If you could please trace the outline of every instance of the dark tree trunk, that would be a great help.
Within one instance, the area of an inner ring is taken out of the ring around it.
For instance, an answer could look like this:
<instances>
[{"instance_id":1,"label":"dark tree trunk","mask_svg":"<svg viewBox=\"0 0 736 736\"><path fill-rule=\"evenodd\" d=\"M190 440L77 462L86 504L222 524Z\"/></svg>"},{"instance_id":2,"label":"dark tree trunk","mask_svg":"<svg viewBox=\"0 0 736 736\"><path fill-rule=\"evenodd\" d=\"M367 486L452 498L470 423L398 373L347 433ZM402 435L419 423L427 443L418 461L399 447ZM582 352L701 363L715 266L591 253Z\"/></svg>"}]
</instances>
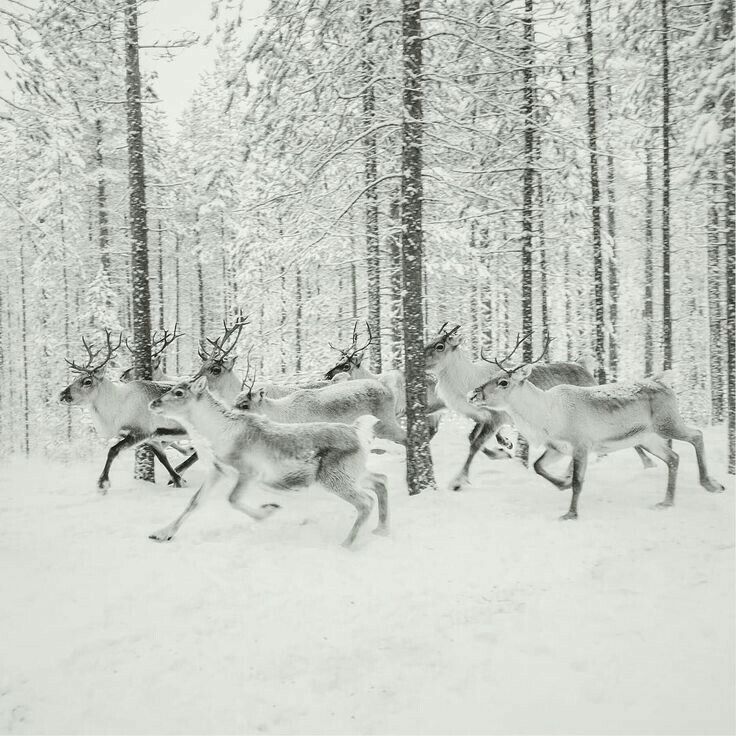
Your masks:
<instances>
[{"instance_id":1,"label":"dark tree trunk","mask_svg":"<svg viewBox=\"0 0 736 736\"><path fill-rule=\"evenodd\" d=\"M303 301L302 276L300 267L297 266L295 277L295 371L297 374L301 373L302 367L302 350L303 346L302 339L302 332L303 328L302 321L302 309Z\"/></svg>"},{"instance_id":2,"label":"dark tree trunk","mask_svg":"<svg viewBox=\"0 0 736 736\"><path fill-rule=\"evenodd\" d=\"M175 321L181 323L180 302L180 237L178 233L175 236ZM181 375L181 367L179 340L175 341L176 369L176 375Z\"/></svg>"},{"instance_id":3,"label":"dark tree trunk","mask_svg":"<svg viewBox=\"0 0 736 736\"><path fill-rule=\"evenodd\" d=\"M30 451L30 409L28 367L30 359L28 343L27 320L28 303L26 285L26 273L24 239L22 230L19 235L20 261L20 279L21 313L22 357L23 383L23 413L24 419L23 450L27 457Z\"/></svg>"},{"instance_id":4,"label":"dark tree trunk","mask_svg":"<svg viewBox=\"0 0 736 736\"><path fill-rule=\"evenodd\" d=\"M736 475L736 182L735 178L736 156L734 137L736 125L734 89L732 84L727 86L723 101L722 134L724 142L724 179L725 209L726 301L727 389L728 432L728 472ZM722 5L722 29L724 37L733 41L734 34L733 21L734 9L732 0L729 0Z\"/></svg>"},{"instance_id":5,"label":"dark tree trunk","mask_svg":"<svg viewBox=\"0 0 736 736\"><path fill-rule=\"evenodd\" d=\"M524 51L522 112L524 133L524 168L522 178L522 193L521 274L521 301L522 333L527 334L533 330L533 303L532 299L533 283L533 222L535 166L534 157L535 152L534 99L534 51L533 0L525 0L525 9L523 25ZM528 362L533 359L533 342L530 338L524 342L522 350L523 360Z\"/></svg>"},{"instance_id":6,"label":"dark tree trunk","mask_svg":"<svg viewBox=\"0 0 736 736\"><path fill-rule=\"evenodd\" d=\"M203 267L200 253L196 257L197 287L198 291L199 333L199 340L205 340L206 336L206 322Z\"/></svg>"},{"instance_id":7,"label":"dark tree trunk","mask_svg":"<svg viewBox=\"0 0 736 736\"><path fill-rule=\"evenodd\" d=\"M110 251L106 185L103 173L103 158L101 148L103 140L102 122L98 116L95 122L96 143L95 148L95 162L97 166L97 196L98 218L98 239L101 263L106 282L110 285L110 276L111 262Z\"/></svg>"},{"instance_id":8,"label":"dark tree trunk","mask_svg":"<svg viewBox=\"0 0 736 736\"><path fill-rule=\"evenodd\" d=\"M158 237L157 241L158 247L158 260L157 269L159 312L158 317L159 329L163 329L165 325L164 291L163 272L163 236L162 223L158 219ZM163 359L165 362L165 353Z\"/></svg>"},{"instance_id":9,"label":"dark tree trunk","mask_svg":"<svg viewBox=\"0 0 736 736\"><path fill-rule=\"evenodd\" d=\"M59 211L60 215L59 228L62 271L63 300L64 318L64 353L68 355L70 346L70 322L68 286L65 212L63 195L62 180L61 160L59 156L57 169L58 177ZM68 441L71 437L72 430L71 417L71 409L68 403L65 407L66 425L66 433Z\"/></svg>"},{"instance_id":10,"label":"dark tree trunk","mask_svg":"<svg viewBox=\"0 0 736 736\"><path fill-rule=\"evenodd\" d=\"M663 365L664 371L672 368L673 346L671 304L670 239L670 98L669 71L669 24L667 0L660 0L662 28L662 172L662 273Z\"/></svg>"},{"instance_id":11,"label":"dark tree trunk","mask_svg":"<svg viewBox=\"0 0 736 736\"><path fill-rule=\"evenodd\" d=\"M404 283L403 306L404 359L406 382L406 401L407 445L406 451L407 485L411 496L426 489L435 487L426 416L426 387L424 349L424 313L422 307L423 285L422 150L423 116L422 93L422 32L420 0L402 0L403 95L401 174L401 240Z\"/></svg>"},{"instance_id":12,"label":"dark tree trunk","mask_svg":"<svg viewBox=\"0 0 736 736\"><path fill-rule=\"evenodd\" d=\"M374 50L372 27L374 13L371 0L363 0L360 12L363 38L362 77L363 90L362 95L363 115L364 175L365 181L367 270L368 282L368 318L372 331L376 338L370 349L370 366L373 373L380 373L382 369L381 342L381 299L379 238L377 176L378 156L376 136L372 129L375 123L375 91L373 82L374 68L373 54Z\"/></svg>"},{"instance_id":13,"label":"dark tree trunk","mask_svg":"<svg viewBox=\"0 0 736 736\"><path fill-rule=\"evenodd\" d=\"M654 202L652 153L648 146L646 151L645 218L644 290L644 372L647 376L652 374L654 370L654 356L653 303L654 269L654 253L653 224Z\"/></svg>"},{"instance_id":14,"label":"dark tree trunk","mask_svg":"<svg viewBox=\"0 0 736 736\"><path fill-rule=\"evenodd\" d=\"M720 251L721 247L719 201L721 195L717 171L713 169L708 173L709 191L707 213L707 237L708 241L707 260L709 327L710 382L711 390L711 422L722 422L724 410L724 342L723 321L724 317L722 288L723 274L721 267Z\"/></svg>"},{"instance_id":15,"label":"dark tree trunk","mask_svg":"<svg viewBox=\"0 0 736 736\"><path fill-rule=\"evenodd\" d=\"M609 381L616 381L618 373L618 281L615 213L615 171L613 155L609 153L606 166L607 180L607 228L610 241L610 251L608 259L608 279L609 331L608 335L609 343L608 349L609 361ZM609 120L612 119L612 87L609 83L607 90L607 99Z\"/></svg>"},{"instance_id":16,"label":"dark tree trunk","mask_svg":"<svg viewBox=\"0 0 736 736\"><path fill-rule=\"evenodd\" d=\"M594 296L594 327L595 331L594 350L596 361L596 379L601 383L605 383L605 327L603 265L601 236L600 185L598 164L596 120L595 77L592 13L592 0L585 0L585 12L586 28L585 32L586 60L587 117L591 199Z\"/></svg>"},{"instance_id":17,"label":"dark tree trunk","mask_svg":"<svg viewBox=\"0 0 736 736\"><path fill-rule=\"evenodd\" d=\"M147 211L146 207L143 134L137 15L137 0L126 0L125 11L126 83L127 142L129 175L129 199L130 227L132 246L131 259L133 308L133 337L134 365L137 376L146 379L151 379L151 326L149 280ZM141 447L136 450L135 478L148 481L154 481L153 456L149 448Z\"/></svg>"},{"instance_id":18,"label":"dark tree trunk","mask_svg":"<svg viewBox=\"0 0 736 736\"><path fill-rule=\"evenodd\" d=\"M392 367L400 369L403 365L402 359L402 269L400 231L401 224L400 217L400 204L399 193L391 200L390 213L391 227L388 237L388 248L390 260L391 322L391 341Z\"/></svg>"},{"instance_id":19,"label":"dark tree trunk","mask_svg":"<svg viewBox=\"0 0 736 736\"><path fill-rule=\"evenodd\" d=\"M493 295L502 296L497 292L501 290L493 288L495 283L501 283L498 279L494 279L494 265L498 267L498 259L492 256L488 226L484 225L480 233L480 248L484 255L485 262L489 275L489 280L486 286L486 292L481 301L481 321L482 325L480 342L482 347L488 350L494 347L498 347L498 341L495 334L503 328L500 320L496 320L493 304ZM500 307L500 298L496 299Z\"/></svg>"}]
</instances>

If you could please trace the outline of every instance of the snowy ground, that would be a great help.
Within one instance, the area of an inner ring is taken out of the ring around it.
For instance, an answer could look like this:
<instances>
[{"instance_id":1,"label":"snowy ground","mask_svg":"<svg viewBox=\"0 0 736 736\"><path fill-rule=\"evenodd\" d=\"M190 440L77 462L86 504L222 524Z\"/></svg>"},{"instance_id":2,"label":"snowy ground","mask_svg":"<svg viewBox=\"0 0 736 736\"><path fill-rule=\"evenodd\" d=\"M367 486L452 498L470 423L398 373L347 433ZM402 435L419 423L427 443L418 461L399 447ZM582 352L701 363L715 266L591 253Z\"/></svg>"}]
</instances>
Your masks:
<instances>
[{"instance_id":1,"label":"snowy ground","mask_svg":"<svg viewBox=\"0 0 736 736\"><path fill-rule=\"evenodd\" d=\"M161 546L146 537L182 510L192 490L147 486L129 481L131 454L118 463L107 498L93 491L100 462L79 464L11 463L0 480L0 733L507 733L714 734L734 731L734 479L725 494L711 496L698 486L692 448L677 444L682 457L676 507L662 512L651 507L664 496L665 468L644 471L632 450L592 463L577 522L558 522L570 498L512 461L476 460L473 487L462 493L440 492L409 498L404 491L399 457L383 456L373 461L390 472L393 534L387 539L364 534L353 552L338 547L353 518L350 506L317 490L281 501L283 509L260 525L214 501L186 523L175 541ZM461 460L465 426L455 419L444 426L434 445L438 477L446 482ZM713 475L726 482L723 432L706 435Z\"/></svg>"}]
</instances>

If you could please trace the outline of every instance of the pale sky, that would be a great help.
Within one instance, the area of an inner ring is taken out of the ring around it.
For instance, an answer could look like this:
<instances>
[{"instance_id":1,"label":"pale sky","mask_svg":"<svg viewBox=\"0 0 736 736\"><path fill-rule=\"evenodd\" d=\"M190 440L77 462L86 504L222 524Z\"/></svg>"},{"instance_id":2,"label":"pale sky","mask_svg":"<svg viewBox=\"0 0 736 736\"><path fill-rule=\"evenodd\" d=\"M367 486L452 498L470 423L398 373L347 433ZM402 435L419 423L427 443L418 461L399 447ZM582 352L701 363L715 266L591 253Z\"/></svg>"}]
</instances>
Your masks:
<instances>
[{"instance_id":1,"label":"pale sky","mask_svg":"<svg viewBox=\"0 0 736 736\"><path fill-rule=\"evenodd\" d=\"M185 35L198 34L201 42L191 47L173 51L173 60L168 60L160 53L149 50L141 50L141 63L145 71L155 71L159 77L154 87L162 100L161 107L169 116L172 128L188 102L199 80L201 73L211 68L215 57L217 38L213 38L207 46L203 42L214 30L214 23L210 20L212 0L155 0L142 6L140 22L140 37L143 44L175 40ZM240 30L243 40L247 41L253 36L268 5L268 0L243 0L244 21Z\"/></svg>"}]
</instances>

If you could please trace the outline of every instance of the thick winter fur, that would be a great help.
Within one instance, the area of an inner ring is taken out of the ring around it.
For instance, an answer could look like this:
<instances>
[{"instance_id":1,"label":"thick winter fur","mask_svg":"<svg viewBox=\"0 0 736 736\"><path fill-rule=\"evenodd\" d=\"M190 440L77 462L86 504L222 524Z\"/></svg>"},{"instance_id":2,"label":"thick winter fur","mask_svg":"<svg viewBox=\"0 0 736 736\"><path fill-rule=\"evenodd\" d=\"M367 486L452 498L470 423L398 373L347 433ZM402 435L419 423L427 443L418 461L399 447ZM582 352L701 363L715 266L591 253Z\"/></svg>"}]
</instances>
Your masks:
<instances>
[{"instance_id":1,"label":"thick winter fur","mask_svg":"<svg viewBox=\"0 0 736 736\"><path fill-rule=\"evenodd\" d=\"M248 486L257 481L274 490L292 490L318 483L353 505L359 514L344 544L350 546L372 509L372 498L361 489L366 483L373 488L379 503L379 523L376 533L386 533L388 526L388 512L385 476L368 472L365 462L375 417L360 416L352 425L321 422L302 423L298 425L278 423L257 414L228 409L206 389L206 379L200 377L193 381L179 383L170 392L151 402L151 410L174 418L188 429L200 454L212 457L216 477L235 470L235 483L228 499L233 506L255 518L262 518L267 514L262 510L249 509L240 503L240 498ZM160 541L171 539L183 520L197 504L203 485L180 518L152 537ZM204 485L210 487L214 479L210 478Z\"/></svg>"},{"instance_id":2,"label":"thick winter fur","mask_svg":"<svg viewBox=\"0 0 736 736\"><path fill-rule=\"evenodd\" d=\"M150 446L169 473L175 485L180 485L181 478L168 462L162 444L156 437L184 435L182 425L173 420L153 415L149 409L149 403L171 389L171 384L138 380L125 383L111 381L105 377L105 368L82 373L60 394L60 402L79 405L88 409L97 432L105 439L122 438L108 450L107 461L98 482L98 488L104 493L109 487L109 468L121 450L144 442Z\"/></svg>"},{"instance_id":3,"label":"thick winter fur","mask_svg":"<svg viewBox=\"0 0 736 736\"><path fill-rule=\"evenodd\" d=\"M256 392L245 392L239 396L235 406L239 410L261 414L277 422L290 423L300 423L317 421L351 423L362 415L371 414L379 420L375 429L375 436L405 444L406 435L403 429L398 425L394 411L394 398L392 392L380 382L372 379L336 382L319 389L301 389L279 399L270 399L262 389Z\"/></svg>"},{"instance_id":4,"label":"thick winter fur","mask_svg":"<svg viewBox=\"0 0 736 736\"><path fill-rule=\"evenodd\" d=\"M360 351L352 355L346 355L331 369L325 375L326 379L333 380L341 376L347 376L351 379L369 379L378 380L391 390L394 397L394 409L397 417L405 417L406 407L405 378L403 371L393 369L381 374L375 374L365 367L363 351ZM445 409L445 404L436 393L436 381L428 376L427 385L427 405L430 431L433 436L439 426L440 412Z\"/></svg>"},{"instance_id":5,"label":"thick winter fur","mask_svg":"<svg viewBox=\"0 0 736 736\"><path fill-rule=\"evenodd\" d=\"M217 397L221 399L227 406L233 406L241 390L242 379L234 368L236 358L227 358L223 359L213 358L204 359L197 375L205 376L209 390Z\"/></svg>"},{"instance_id":6,"label":"thick winter fur","mask_svg":"<svg viewBox=\"0 0 736 736\"><path fill-rule=\"evenodd\" d=\"M689 442L696 449L701 485L711 492L722 491L724 487L709 477L706 466L704 445L701 431L685 424L679 413L674 392L660 379L654 378L636 382L589 386L557 385L545 391L532 383L533 372L527 365L511 374L501 372L475 390L474 401L511 413L521 432L533 442L544 445L555 454L572 456L572 503L564 519L576 518L578 497L581 491L589 452L605 453L638 445L667 463L669 472L666 496L660 506L671 506L674 502L678 455L668 447L668 440L675 439ZM567 479L554 479L544 470L545 456L535 463L536 471L559 487L569 487Z\"/></svg>"}]
</instances>

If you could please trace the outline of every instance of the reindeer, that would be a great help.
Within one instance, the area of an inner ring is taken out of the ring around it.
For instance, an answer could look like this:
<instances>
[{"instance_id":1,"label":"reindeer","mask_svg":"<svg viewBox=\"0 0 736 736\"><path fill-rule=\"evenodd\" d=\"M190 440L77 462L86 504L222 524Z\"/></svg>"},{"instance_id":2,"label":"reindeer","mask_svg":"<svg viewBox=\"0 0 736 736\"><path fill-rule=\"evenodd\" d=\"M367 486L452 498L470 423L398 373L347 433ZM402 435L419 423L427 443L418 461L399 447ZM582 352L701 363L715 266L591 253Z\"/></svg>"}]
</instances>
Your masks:
<instances>
[{"instance_id":1,"label":"reindeer","mask_svg":"<svg viewBox=\"0 0 736 736\"><path fill-rule=\"evenodd\" d=\"M224 330L222 335L214 340L209 338L200 342L198 354L202 361L202 365L195 376L203 375L207 380L208 387L210 391L224 401L226 405L232 406L241 389L242 380L234 370L234 365L238 355L231 355L240 338L243 328L249 324L248 316L236 319L232 325L228 326L227 321L223 321ZM207 342L211 347L208 351Z\"/></svg>"},{"instance_id":2,"label":"reindeer","mask_svg":"<svg viewBox=\"0 0 736 736\"><path fill-rule=\"evenodd\" d=\"M544 355L550 343L548 337L540 358L509 369L504 364L511 356L499 361L483 359L498 369L472 395L472 400L510 413L519 428L532 442L544 445L546 450L533 466L537 473L561 489L573 488L570 507L563 520L576 519L578 499L582 489L589 452L605 453L634 446L642 447L668 465L668 480L665 498L657 507L673 506L679 457L669 446L669 440L675 439L691 443L695 449L701 485L709 492L715 493L724 491L724 486L711 478L707 470L702 432L686 424L679 413L675 394L660 376L637 381L588 386L558 385L544 390L531 381L533 367ZM545 464L561 455L572 458L567 477L557 478L546 471ZM530 332L522 340L530 338Z\"/></svg>"},{"instance_id":3,"label":"reindeer","mask_svg":"<svg viewBox=\"0 0 736 736\"><path fill-rule=\"evenodd\" d=\"M152 377L154 381L167 382L176 382L178 378L165 373L162 368L163 357L166 350L174 341L183 336L182 333L177 334L178 323L175 323L173 334L164 329L163 335L159 337L155 331L151 341L151 361ZM136 368L132 367L125 370L120 377L120 381L127 383L136 378ZM125 337L125 345L132 354L134 351Z\"/></svg>"},{"instance_id":4,"label":"reindeer","mask_svg":"<svg viewBox=\"0 0 736 736\"><path fill-rule=\"evenodd\" d=\"M117 344L113 346L112 333L106 329L106 346L95 351L83 337L82 344L87 352L87 363L81 364L66 360L72 371L78 374L77 378L61 392L59 398L62 403L84 406L89 409L95 428L103 438L122 438L109 449L105 465L97 483L98 489L105 494L109 486L109 471L112 463L122 449L143 443L149 446L170 475L174 486L179 487L181 483L181 475L170 465L160 441L168 437L185 435L185 431L175 421L158 419L151 414L148 408L149 402L166 392L172 385L149 381L135 380L125 383L114 382L105 377L106 367L122 343L122 334ZM95 363L104 348L106 352L102 361Z\"/></svg>"},{"instance_id":5,"label":"reindeer","mask_svg":"<svg viewBox=\"0 0 736 736\"><path fill-rule=\"evenodd\" d=\"M471 361L460 347L463 339L459 333L460 324L447 331L447 322L440 329L438 335L425 346L426 369L438 377L437 393L448 407L476 422L468 438L470 443L469 453L460 472L452 479L451 488L458 492L468 483L469 468L477 452L482 448L485 455L492 459L509 457L505 452L482 447L493 434L499 443L510 450L510 443L498 432L502 426L513 423L507 412L474 405L468 401L467 394L487 378L487 364L483 361ZM566 362L553 362L536 366L531 377L530 381L543 390L559 384L569 384L581 386L596 386L595 379L582 365ZM638 452L645 467L654 466L652 462L639 447ZM508 357L513 355L526 338L520 338Z\"/></svg>"},{"instance_id":6,"label":"reindeer","mask_svg":"<svg viewBox=\"0 0 736 736\"><path fill-rule=\"evenodd\" d=\"M406 444L406 433L397 422L394 410L394 397L391 391L379 381L371 379L363 379L340 382L316 389L300 389L282 398L274 399L267 396L263 388L255 390L255 370L249 382L251 367L248 361L242 392L235 402L235 409L264 415L273 420L289 424L319 421L351 423L364 414L371 414L379 419L374 430L376 437L393 441L400 444Z\"/></svg>"},{"instance_id":7,"label":"reindeer","mask_svg":"<svg viewBox=\"0 0 736 736\"><path fill-rule=\"evenodd\" d=\"M182 514L174 522L149 537L157 541L170 541L187 516L197 507L203 495L221 477L236 473L228 501L233 507L256 519L263 519L278 505L270 504L254 510L241 503L241 497L249 485L258 479L272 490L283 491L294 490L317 483L354 506L359 514L342 546L350 547L369 515L374 501L362 488L368 484L377 496L379 509L379 523L374 533L386 535L388 531L388 499L386 476L366 470L366 452L372 436L371 428L376 417L360 417L351 426L335 423L309 422L297 426L277 423L259 415L229 410L207 388L207 378L200 376L192 380L180 383L150 404L151 411L174 418L188 429L202 455L210 452L213 468L208 478L195 494Z\"/></svg>"},{"instance_id":8,"label":"reindeer","mask_svg":"<svg viewBox=\"0 0 736 736\"><path fill-rule=\"evenodd\" d=\"M345 349L337 348L330 343L330 347L342 355L338 363L325 373L325 379L333 381L345 376L354 379L371 379L380 381L392 391L395 399L395 412L397 417L404 417L406 405L405 378L403 371L395 369L376 375L363 365L365 350L374 342L369 322L365 322L368 333L368 340L364 345L358 346L357 320L354 327L351 345ZM438 429L442 411L446 408L436 392L436 383L428 374L427 379L427 402L430 437L434 436Z\"/></svg>"}]
</instances>

